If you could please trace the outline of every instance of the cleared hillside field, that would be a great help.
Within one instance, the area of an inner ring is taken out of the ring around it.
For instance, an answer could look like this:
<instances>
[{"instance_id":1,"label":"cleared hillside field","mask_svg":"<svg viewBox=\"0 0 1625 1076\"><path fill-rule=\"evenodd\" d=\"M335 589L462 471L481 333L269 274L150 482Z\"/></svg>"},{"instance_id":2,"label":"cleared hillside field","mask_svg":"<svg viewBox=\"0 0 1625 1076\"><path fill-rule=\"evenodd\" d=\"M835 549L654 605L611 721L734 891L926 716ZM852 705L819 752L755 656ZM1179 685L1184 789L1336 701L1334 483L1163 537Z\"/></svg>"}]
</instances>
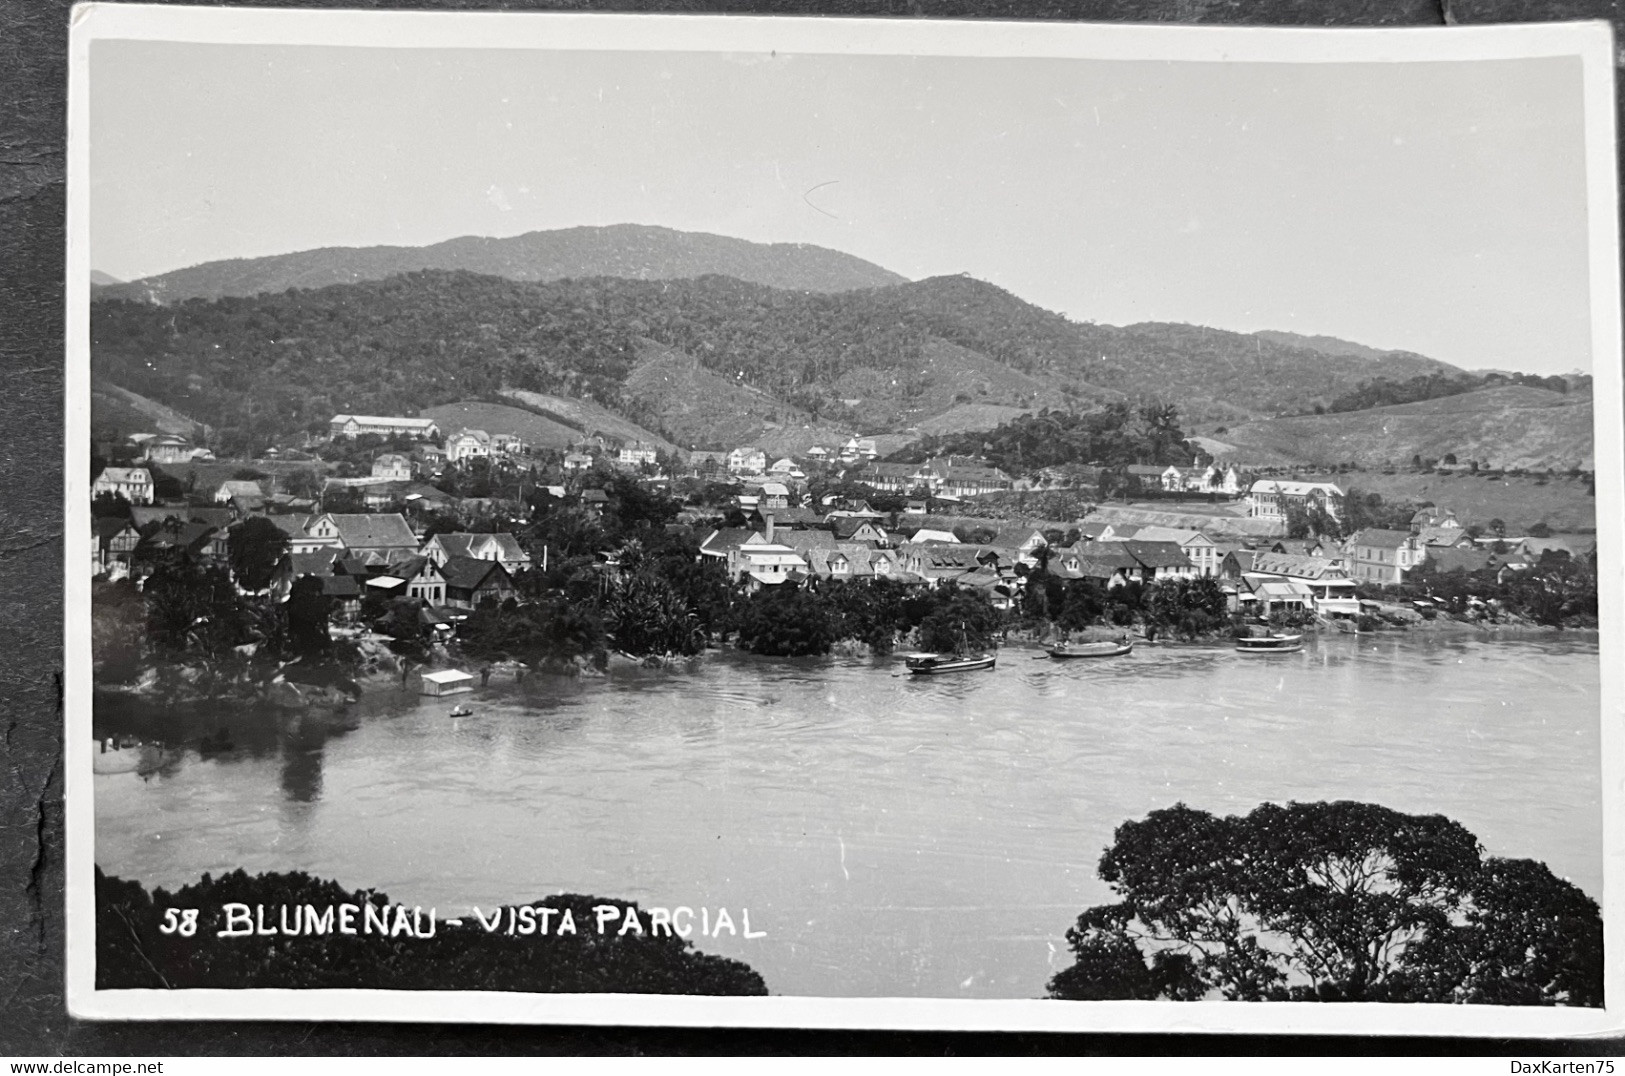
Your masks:
<instances>
[{"instance_id":1,"label":"cleared hillside field","mask_svg":"<svg viewBox=\"0 0 1625 1076\"><path fill-rule=\"evenodd\" d=\"M1342 475L1294 476L1303 481L1332 481L1344 489L1379 493L1387 503L1431 502L1454 511L1464 524L1485 524L1497 518L1505 522L1509 534L1526 532L1535 523L1543 522L1554 531L1577 532L1596 530L1596 499L1587 493L1588 480L1560 475L1545 478L1529 475L1488 478L1465 473L1437 474L1357 472Z\"/></svg>"},{"instance_id":2,"label":"cleared hillside field","mask_svg":"<svg viewBox=\"0 0 1625 1076\"><path fill-rule=\"evenodd\" d=\"M513 400L527 408L545 412L541 417L556 416L564 425L628 442L641 441L668 452L674 447L671 442L657 434L595 403L583 400L515 389L502 390L501 395Z\"/></svg>"},{"instance_id":3,"label":"cleared hillside field","mask_svg":"<svg viewBox=\"0 0 1625 1076\"><path fill-rule=\"evenodd\" d=\"M519 437L529 446L552 449L562 449L583 439L591 430L576 429L517 407L480 401L464 401L422 409L420 417L433 419L447 437L464 428L483 430L490 434L511 434Z\"/></svg>"},{"instance_id":4,"label":"cleared hillside field","mask_svg":"<svg viewBox=\"0 0 1625 1076\"><path fill-rule=\"evenodd\" d=\"M1215 436L1234 447L1227 461L1261 466L1280 465L1284 459L1322 467L1350 461L1367 467L1406 466L1416 455L1435 460L1453 454L1462 461L1477 460L1488 469L1592 469L1594 456L1592 403L1589 393L1561 393L1513 385L1414 403L1347 413L1278 418L1231 427Z\"/></svg>"},{"instance_id":5,"label":"cleared hillside field","mask_svg":"<svg viewBox=\"0 0 1625 1076\"><path fill-rule=\"evenodd\" d=\"M138 394L101 380L95 380L91 393L92 430L110 430L122 437L141 432L157 432L191 438L204 432L204 426L178 411Z\"/></svg>"}]
</instances>

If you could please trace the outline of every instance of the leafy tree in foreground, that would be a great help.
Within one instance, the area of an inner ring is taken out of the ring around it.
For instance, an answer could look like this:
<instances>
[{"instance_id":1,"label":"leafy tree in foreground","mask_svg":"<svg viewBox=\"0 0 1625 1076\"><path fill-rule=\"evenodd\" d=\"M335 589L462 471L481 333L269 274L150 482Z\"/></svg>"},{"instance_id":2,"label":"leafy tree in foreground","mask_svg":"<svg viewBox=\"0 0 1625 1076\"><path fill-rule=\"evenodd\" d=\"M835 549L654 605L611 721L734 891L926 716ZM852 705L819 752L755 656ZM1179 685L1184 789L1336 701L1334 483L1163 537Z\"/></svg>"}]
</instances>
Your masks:
<instances>
[{"instance_id":1,"label":"leafy tree in foreground","mask_svg":"<svg viewBox=\"0 0 1625 1076\"><path fill-rule=\"evenodd\" d=\"M1485 858L1474 834L1442 815L1410 816L1375 804L1345 802L1261 806L1246 816L1218 817L1180 804L1120 826L1098 869L1122 900L1086 910L1067 935L1076 962L1049 981L1050 996L1061 999L1195 999L1473 1003L1602 1005L1602 926L1596 902L1536 861Z\"/></svg>"}]
</instances>

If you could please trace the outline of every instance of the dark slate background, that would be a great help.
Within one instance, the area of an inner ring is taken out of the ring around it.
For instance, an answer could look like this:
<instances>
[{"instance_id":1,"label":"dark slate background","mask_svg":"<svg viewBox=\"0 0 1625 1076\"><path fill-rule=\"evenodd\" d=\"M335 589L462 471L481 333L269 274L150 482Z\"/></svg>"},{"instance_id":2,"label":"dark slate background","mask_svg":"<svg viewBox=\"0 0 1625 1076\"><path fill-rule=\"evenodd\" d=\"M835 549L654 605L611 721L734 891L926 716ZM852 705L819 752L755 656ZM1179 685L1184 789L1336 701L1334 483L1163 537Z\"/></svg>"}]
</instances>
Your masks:
<instances>
[{"instance_id":1,"label":"dark slate background","mask_svg":"<svg viewBox=\"0 0 1625 1076\"><path fill-rule=\"evenodd\" d=\"M873 1053L974 1054L1351 1053L1625 1054L1625 1040L1557 1044L1484 1040L1057 1034L978 1034L587 1028L237 1022L92 1023L68 1019L63 1000L64 957L61 666L65 101L68 0L0 0L0 447L0 725L4 777L0 784L0 1055L464 1054ZM1601 18L1622 27L1619 3L1595 0L953 0L565 0L532 3L410 0L392 4L282 0L245 6L733 13L1320 26L1443 25Z\"/></svg>"}]
</instances>

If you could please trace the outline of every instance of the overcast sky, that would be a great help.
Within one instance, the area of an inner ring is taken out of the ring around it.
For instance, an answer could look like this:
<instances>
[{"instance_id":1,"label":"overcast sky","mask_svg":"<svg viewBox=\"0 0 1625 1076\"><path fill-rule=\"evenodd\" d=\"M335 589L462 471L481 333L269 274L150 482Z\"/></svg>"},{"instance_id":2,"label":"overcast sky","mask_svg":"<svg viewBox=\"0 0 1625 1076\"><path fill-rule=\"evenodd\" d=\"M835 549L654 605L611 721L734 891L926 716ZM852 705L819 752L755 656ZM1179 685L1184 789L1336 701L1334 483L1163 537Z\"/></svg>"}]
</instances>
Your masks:
<instances>
[{"instance_id":1,"label":"overcast sky","mask_svg":"<svg viewBox=\"0 0 1625 1076\"><path fill-rule=\"evenodd\" d=\"M461 235L509 236L539 229L628 222L838 248L913 278L964 271L1073 318L1120 324L1154 320L1331 334L1378 347L1410 349L1470 368L1590 370L1586 214L1579 60L1305 65L831 56L478 51L191 45L98 40L91 64L91 265L126 280L211 260L340 245L422 245Z\"/></svg>"}]
</instances>

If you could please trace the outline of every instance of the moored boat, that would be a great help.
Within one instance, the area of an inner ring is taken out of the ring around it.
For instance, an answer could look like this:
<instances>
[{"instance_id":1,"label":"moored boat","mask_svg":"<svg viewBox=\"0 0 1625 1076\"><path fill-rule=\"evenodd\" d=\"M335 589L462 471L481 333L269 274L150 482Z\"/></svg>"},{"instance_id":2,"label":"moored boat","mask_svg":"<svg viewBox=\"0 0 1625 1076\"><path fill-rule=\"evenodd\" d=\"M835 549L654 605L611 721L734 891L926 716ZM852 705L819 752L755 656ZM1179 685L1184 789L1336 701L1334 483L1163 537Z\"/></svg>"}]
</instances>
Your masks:
<instances>
[{"instance_id":1,"label":"moored boat","mask_svg":"<svg viewBox=\"0 0 1625 1076\"><path fill-rule=\"evenodd\" d=\"M1117 642L1104 641L1082 644L1061 643L1046 650L1050 657L1056 659L1114 657L1129 654L1133 647L1132 642Z\"/></svg>"},{"instance_id":2,"label":"moored boat","mask_svg":"<svg viewBox=\"0 0 1625 1076\"><path fill-rule=\"evenodd\" d=\"M1236 639L1236 648L1239 654L1272 654L1300 652L1303 648L1302 634L1274 633L1268 636L1242 637Z\"/></svg>"},{"instance_id":3,"label":"moored boat","mask_svg":"<svg viewBox=\"0 0 1625 1076\"><path fill-rule=\"evenodd\" d=\"M997 654L962 654L917 653L904 656L909 673L926 675L994 668Z\"/></svg>"}]
</instances>

